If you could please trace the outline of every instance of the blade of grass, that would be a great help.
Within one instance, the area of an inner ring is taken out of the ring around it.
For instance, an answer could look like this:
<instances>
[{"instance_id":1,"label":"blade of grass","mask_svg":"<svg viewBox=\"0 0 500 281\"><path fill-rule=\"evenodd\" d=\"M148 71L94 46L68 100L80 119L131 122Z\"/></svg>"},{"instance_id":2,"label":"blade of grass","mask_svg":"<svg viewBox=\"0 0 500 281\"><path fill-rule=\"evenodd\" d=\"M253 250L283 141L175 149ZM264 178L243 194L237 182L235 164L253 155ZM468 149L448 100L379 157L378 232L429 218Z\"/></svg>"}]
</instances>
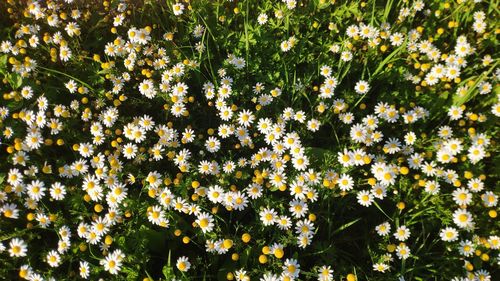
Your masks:
<instances>
[{"instance_id":1,"label":"blade of grass","mask_svg":"<svg viewBox=\"0 0 500 281\"><path fill-rule=\"evenodd\" d=\"M335 234L340 232L344 230L361 220L361 218L358 218L354 220L345 224L344 224L332 232L332 234Z\"/></svg>"},{"instance_id":2,"label":"blade of grass","mask_svg":"<svg viewBox=\"0 0 500 281\"><path fill-rule=\"evenodd\" d=\"M383 70L385 65L389 63L393 57L394 57L398 54L406 47L406 44L407 38L404 43L403 41L403 44L394 50L381 62L373 73L371 77L375 77L377 74Z\"/></svg>"},{"instance_id":3,"label":"blade of grass","mask_svg":"<svg viewBox=\"0 0 500 281\"><path fill-rule=\"evenodd\" d=\"M43 67L39 65L38 64L37 68L50 72L61 75L65 76L76 81L90 89L90 90L95 91L94 88L87 83L75 77L63 72L61 72L57 70Z\"/></svg>"},{"instance_id":4,"label":"blade of grass","mask_svg":"<svg viewBox=\"0 0 500 281\"><path fill-rule=\"evenodd\" d=\"M393 220L380 206L376 201L373 202L374 204L377 208L378 209L390 220L393 221Z\"/></svg>"}]
</instances>

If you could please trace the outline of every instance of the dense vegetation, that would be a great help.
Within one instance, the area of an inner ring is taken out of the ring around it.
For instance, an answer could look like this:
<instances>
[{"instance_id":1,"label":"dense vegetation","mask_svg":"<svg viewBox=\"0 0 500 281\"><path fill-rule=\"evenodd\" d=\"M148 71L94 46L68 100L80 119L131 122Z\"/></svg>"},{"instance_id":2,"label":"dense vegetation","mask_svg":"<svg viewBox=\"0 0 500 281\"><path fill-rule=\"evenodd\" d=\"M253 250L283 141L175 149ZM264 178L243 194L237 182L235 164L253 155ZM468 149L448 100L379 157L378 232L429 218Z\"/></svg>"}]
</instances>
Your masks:
<instances>
[{"instance_id":1,"label":"dense vegetation","mask_svg":"<svg viewBox=\"0 0 500 281\"><path fill-rule=\"evenodd\" d=\"M0 279L55 280L343 280L500 280L500 225L498 221L499 169L498 145L500 105L498 55L499 13L497 0L416 1L254 0L139 1L9 0L0 3L0 142Z\"/></svg>"}]
</instances>

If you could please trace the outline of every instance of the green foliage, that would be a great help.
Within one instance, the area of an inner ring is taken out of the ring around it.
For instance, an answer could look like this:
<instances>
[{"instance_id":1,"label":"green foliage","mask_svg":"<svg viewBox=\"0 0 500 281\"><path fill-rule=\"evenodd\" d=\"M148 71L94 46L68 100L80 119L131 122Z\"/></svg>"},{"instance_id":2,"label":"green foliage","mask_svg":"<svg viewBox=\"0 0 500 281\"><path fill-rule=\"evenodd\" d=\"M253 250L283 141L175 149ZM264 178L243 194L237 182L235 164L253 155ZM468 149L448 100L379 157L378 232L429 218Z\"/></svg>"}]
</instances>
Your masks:
<instances>
[{"instance_id":1,"label":"green foliage","mask_svg":"<svg viewBox=\"0 0 500 281\"><path fill-rule=\"evenodd\" d=\"M89 262L89 280L247 280L258 280L266 273L283 274L295 260L301 267L297 280L315 280L325 268L327 280L448 280L475 275L478 280L494 280L499 274L499 245L498 198L500 191L498 144L499 128L498 1L338 1L330 0L292 1L250 0L240 1L109 1L1 1L0 20L0 130L0 243L7 248L0 252L0 279L12 280L35 273L60 280L80 279L80 261ZM290 220L290 226L266 225L262 213L269 208ZM14 257L12 244L18 237L27 245L27 254ZM47 256L66 241L69 249L59 250L60 262L51 267ZM93 244L91 235L102 218L110 223ZM224 190L219 202L206 193L216 185ZM60 200L52 193L56 181L67 189ZM46 189L39 200L32 188L40 180ZM295 201L308 205L303 216L292 209ZM405 226L412 232L409 238L398 238L398 228ZM459 211L466 211L472 221L461 226ZM226 138L220 132L224 124L237 132ZM206 231L202 226L203 213L211 220L212 228ZM273 130L259 129L259 122L268 118ZM220 148L210 151L210 137L220 140ZM67 241L59 231L66 226L72 231ZM447 228L456 231L456 240L445 237ZM258 186L262 195L251 197L251 187ZM254 120L246 124L242 116L247 110ZM379 228L386 221L391 228L385 235ZM464 244L471 242L472 252L464 253ZM450 153L453 140L462 148ZM456 194L463 188L470 202ZM234 116L223 120L224 107ZM238 208L237 197L245 199L245 206ZM485 154L474 160L474 148ZM115 262L116 272L109 268L109 257ZM362 81L367 84L366 92L358 87ZM222 92L225 86L231 89L226 98ZM203 160L212 165L203 172ZM186 256L190 266L179 264ZM192 141L184 135L192 129ZM341 181L349 177L351 187ZM453 108L461 112L454 119ZM287 145L289 137L298 143ZM308 163L301 168L299 158ZM144 124L150 118L151 128Z\"/></svg>"}]
</instances>

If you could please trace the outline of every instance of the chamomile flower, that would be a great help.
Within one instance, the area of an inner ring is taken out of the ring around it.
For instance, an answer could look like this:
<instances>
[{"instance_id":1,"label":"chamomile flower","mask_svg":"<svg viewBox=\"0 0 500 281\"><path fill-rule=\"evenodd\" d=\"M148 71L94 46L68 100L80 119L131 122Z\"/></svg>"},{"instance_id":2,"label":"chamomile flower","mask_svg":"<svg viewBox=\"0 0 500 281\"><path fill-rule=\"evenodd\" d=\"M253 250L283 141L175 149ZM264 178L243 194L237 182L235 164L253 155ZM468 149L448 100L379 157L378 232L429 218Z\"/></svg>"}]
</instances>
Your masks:
<instances>
[{"instance_id":1,"label":"chamomile flower","mask_svg":"<svg viewBox=\"0 0 500 281\"><path fill-rule=\"evenodd\" d=\"M464 188L458 188L452 192L453 200L454 200L456 204L461 205L465 205L463 206L469 205L472 201L472 194L470 194L468 190Z\"/></svg>"},{"instance_id":2,"label":"chamomile flower","mask_svg":"<svg viewBox=\"0 0 500 281\"><path fill-rule=\"evenodd\" d=\"M19 216L19 210L17 205L15 204L9 203L5 203L7 204L3 204L0 208L0 212L7 218L13 219L17 219Z\"/></svg>"},{"instance_id":3,"label":"chamomile flower","mask_svg":"<svg viewBox=\"0 0 500 281\"><path fill-rule=\"evenodd\" d=\"M319 128L321 125L320 121L319 121L315 119L312 119L307 122L307 129L312 132L315 132L319 130Z\"/></svg>"},{"instance_id":4,"label":"chamomile flower","mask_svg":"<svg viewBox=\"0 0 500 281\"><path fill-rule=\"evenodd\" d=\"M265 25L263 24L267 23L268 19L268 17L265 13L261 13L257 18L257 22L261 25Z\"/></svg>"},{"instance_id":5,"label":"chamomile flower","mask_svg":"<svg viewBox=\"0 0 500 281\"><path fill-rule=\"evenodd\" d=\"M385 186L378 183L377 183L372 187L371 192L373 196L374 197L378 199L382 199L386 197L387 195L387 189Z\"/></svg>"},{"instance_id":6,"label":"chamomile flower","mask_svg":"<svg viewBox=\"0 0 500 281\"><path fill-rule=\"evenodd\" d=\"M24 177L23 174L20 173L19 169L13 168L14 169L10 169L7 177L7 181L10 185L15 186L16 186L22 183Z\"/></svg>"},{"instance_id":7,"label":"chamomile flower","mask_svg":"<svg viewBox=\"0 0 500 281\"><path fill-rule=\"evenodd\" d=\"M440 186L438 182L436 181L430 180L425 183L425 191L433 195L434 195L438 194L440 190Z\"/></svg>"},{"instance_id":8,"label":"chamomile flower","mask_svg":"<svg viewBox=\"0 0 500 281\"><path fill-rule=\"evenodd\" d=\"M395 234L393 234L396 239L400 241L404 241L408 239L409 238L411 233L409 229L404 225L403 225L399 227L398 227L394 233Z\"/></svg>"},{"instance_id":9,"label":"chamomile flower","mask_svg":"<svg viewBox=\"0 0 500 281\"><path fill-rule=\"evenodd\" d=\"M288 52L292 47L291 42L290 44L289 40L286 40L281 42L280 47L283 52Z\"/></svg>"},{"instance_id":10,"label":"chamomile flower","mask_svg":"<svg viewBox=\"0 0 500 281\"><path fill-rule=\"evenodd\" d=\"M119 14L115 16L113 20L113 26L118 26L122 25L123 22L125 18L123 14Z\"/></svg>"},{"instance_id":11,"label":"chamomile flower","mask_svg":"<svg viewBox=\"0 0 500 281\"><path fill-rule=\"evenodd\" d=\"M220 141L216 138L212 136L208 138L205 143L205 147L207 151L212 153L216 152L220 149L221 145Z\"/></svg>"},{"instance_id":12,"label":"chamomile flower","mask_svg":"<svg viewBox=\"0 0 500 281\"><path fill-rule=\"evenodd\" d=\"M224 191L220 186L216 185L209 187L207 195L208 195L208 199L214 203L221 203L223 199L224 195Z\"/></svg>"},{"instance_id":13,"label":"chamomile flower","mask_svg":"<svg viewBox=\"0 0 500 281\"><path fill-rule=\"evenodd\" d=\"M306 118L305 113L302 111L298 111L296 112L295 113L293 118L296 122L297 121L300 123L304 123L304 122Z\"/></svg>"},{"instance_id":14,"label":"chamomile flower","mask_svg":"<svg viewBox=\"0 0 500 281\"><path fill-rule=\"evenodd\" d=\"M376 227L375 229L378 235L382 236L386 236L390 233L391 227L389 223L390 222L385 222L377 226Z\"/></svg>"},{"instance_id":15,"label":"chamomile flower","mask_svg":"<svg viewBox=\"0 0 500 281\"><path fill-rule=\"evenodd\" d=\"M290 217L286 216L283 215L276 219L276 224L279 229L284 230L289 230L292 226L292 221Z\"/></svg>"},{"instance_id":16,"label":"chamomile flower","mask_svg":"<svg viewBox=\"0 0 500 281\"><path fill-rule=\"evenodd\" d=\"M410 250L406 244L402 243L396 247L396 253L397 257L403 260L407 259L410 255Z\"/></svg>"},{"instance_id":17,"label":"chamomile flower","mask_svg":"<svg viewBox=\"0 0 500 281\"><path fill-rule=\"evenodd\" d=\"M231 193L234 200L231 205L234 210L241 211L245 209L248 205L248 200L245 194L239 191Z\"/></svg>"},{"instance_id":18,"label":"chamomile flower","mask_svg":"<svg viewBox=\"0 0 500 281\"><path fill-rule=\"evenodd\" d=\"M297 218L301 218L305 216L308 210L308 204L301 200L292 200L290 203L289 211L292 213L293 217Z\"/></svg>"},{"instance_id":19,"label":"chamomile flower","mask_svg":"<svg viewBox=\"0 0 500 281\"><path fill-rule=\"evenodd\" d=\"M247 273L244 269L240 269L235 271L235 277L236 281L250 281L250 278Z\"/></svg>"},{"instance_id":20,"label":"chamomile flower","mask_svg":"<svg viewBox=\"0 0 500 281\"><path fill-rule=\"evenodd\" d=\"M359 204L365 207L367 207L371 205L374 199L373 200L373 195L368 191L364 190L366 191L361 191L357 193L357 199Z\"/></svg>"},{"instance_id":21,"label":"chamomile flower","mask_svg":"<svg viewBox=\"0 0 500 281\"><path fill-rule=\"evenodd\" d=\"M500 117L500 102L498 102L494 104L493 105L491 109L491 113L495 115L496 117Z\"/></svg>"},{"instance_id":22,"label":"chamomile flower","mask_svg":"<svg viewBox=\"0 0 500 281\"><path fill-rule=\"evenodd\" d=\"M161 225L161 223L165 221L165 213L160 206L152 206L150 211L148 211L148 221L149 221L153 224L157 225Z\"/></svg>"},{"instance_id":23,"label":"chamomile flower","mask_svg":"<svg viewBox=\"0 0 500 281\"><path fill-rule=\"evenodd\" d=\"M80 261L79 268L79 273L80 277L84 279L88 279L90 276L90 270L89 263L85 261Z\"/></svg>"},{"instance_id":24,"label":"chamomile flower","mask_svg":"<svg viewBox=\"0 0 500 281\"><path fill-rule=\"evenodd\" d=\"M251 185L246 188L247 195L252 199L256 199L262 196L262 186L256 183L252 183Z\"/></svg>"},{"instance_id":25,"label":"chamomile flower","mask_svg":"<svg viewBox=\"0 0 500 281\"><path fill-rule=\"evenodd\" d=\"M172 7L174 15L178 16L183 14L184 8L185 8L183 4L178 2L178 3L173 4Z\"/></svg>"},{"instance_id":26,"label":"chamomile flower","mask_svg":"<svg viewBox=\"0 0 500 281\"><path fill-rule=\"evenodd\" d=\"M155 97L157 93L154 87L154 85L153 80L149 79L144 79L139 85L139 92L146 97L150 99L154 98Z\"/></svg>"},{"instance_id":27,"label":"chamomile flower","mask_svg":"<svg viewBox=\"0 0 500 281\"><path fill-rule=\"evenodd\" d=\"M191 267L191 263L190 263L188 258L186 256L182 256L177 259L176 265L177 269L183 272L187 272Z\"/></svg>"},{"instance_id":28,"label":"chamomile flower","mask_svg":"<svg viewBox=\"0 0 500 281\"><path fill-rule=\"evenodd\" d=\"M333 280L333 270L330 266L322 265L318 270L318 281L329 281Z\"/></svg>"},{"instance_id":29,"label":"chamomile flower","mask_svg":"<svg viewBox=\"0 0 500 281\"><path fill-rule=\"evenodd\" d=\"M58 252L53 250L47 254L46 259L47 263L52 267L58 267L61 261L61 258Z\"/></svg>"},{"instance_id":30,"label":"chamomile flower","mask_svg":"<svg viewBox=\"0 0 500 281\"><path fill-rule=\"evenodd\" d=\"M94 147L91 144L87 143L81 143L79 147L79 152L82 157L87 158L93 155L94 151Z\"/></svg>"},{"instance_id":31,"label":"chamomile flower","mask_svg":"<svg viewBox=\"0 0 500 281\"><path fill-rule=\"evenodd\" d=\"M448 242L452 242L457 240L458 238L458 232L455 228L451 227L446 227L440 231L440 236L443 241Z\"/></svg>"},{"instance_id":32,"label":"chamomile flower","mask_svg":"<svg viewBox=\"0 0 500 281\"><path fill-rule=\"evenodd\" d=\"M478 269L474 274L476 280L487 281L491 281L491 274L487 271L483 269Z\"/></svg>"},{"instance_id":33,"label":"chamomile flower","mask_svg":"<svg viewBox=\"0 0 500 281\"><path fill-rule=\"evenodd\" d=\"M26 186L26 187L28 194L28 196L36 201L39 201L44 197L46 189L44 183L38 180L35 180Z\"/></svg>"},{"instance_id":34,"label":"chamomile flower","mask_svg":"<svg viewBox=\"0 0 500 281\"><path fill-rule=\"evenodd\" d=\"M238 115L238 123L243 126L246 127L250 126L254 121L255 119L255 117L251 111L247 110L242 110Z\"/></svg>"},{"instance_id":35,"label":"chamomile flower","mask_svg":"<svg viewBox=\"0 0 500 281\"><path fill-rule=\"evenodd\" d=\"M353 189L354 183L354 182L351 176L346 174L341 174L337 182L339 186L340 190L344 191L348 191L352 189Z\"/></svg>"},{"instance_id":36,"label":"chamomile flower","mask_svg":"<svg viewBox=\"0 0 500 281\"><path fill-rule=\"evenodd\" d=\"M61 61L66 62L70 59L72 55L72 51L66 46L62 46L60 49L59 54Z\"/></svg>"},{"instance_id":37,"label":"chamomile flower","mask_svg":"<svg viewBox=\"0 0 500 281\"><path fill-rule=\"evenodd\" d=\"M297 154L299 155L293 155L292 161L293 165L294 168L299 171L303 171L303 170L307 169L308 165L309 165L309 161L308 157L302 154Z\"/></svg>"},{"instance_id":38,"label":"chamomile flower","mask_svg":"<svg viewBox=\"0 0 500 281\"><path fill-rule=\"evenodd\" d=\"M373 265L374 272L375 271L381 272L383 273L389 269L389 265L388 265L385 263L377 263Z\"/></svg>"},{"instance_id":39,"label":"chamomile flower","mask_svg":"<svg viewBox=\"0 0 500 281\"><path fill-rule=\"evenodd\" d=\"M118 274L121 269L123 257L119 254L120 253L116 251L112 253L107 255L106 258L100 261L100 264L104 266L104 269L110 273L110 274L114 275Z\"/></svg>"},{"instance_id":40,"label":"chamomile flower","mask_svg":"<svg viewBox=\"0 0 500 281\"><path fill-rule=\"evenodd\" d=\"M65 198L66 192L66 187L60 183L58 182L54 182L51 186L50 190L50 194L53 199L56 200L62 200Z\"/></svg>"},{"instance_id":41,"label":"chamomile flower","mask_svg":"<svg viewBox=\"0 0 500 281\"><path fill-rule=\"evenodd\" d=\"M413 132L409 132L405 135L404 139L406 144L409 145L413 145L417 139L416 134Z\"/></svg>"},{"instance_id":42,"label":"chamomile flower","mask_svg":"<svg viewBox=\"0 0 500 281\"><path fill-rule=\"evenodd\" d=\"M30 86L26 86L22 88L20 92L21 96L25 99L31 99L29 98L33 97L33 90Z\"/></svg>"},{"instance_id":43,"label":"chamomile flower","mask_svg":"<svg viewBox=\"0 0 500 281\"><path fill-rule=\"evenodd\" d=\"M365 94L370 90L370 86L369 86L368 82L364 81L365 80L361 80L356 83L355 88L356 93L361 94Z\"/></svg>"},{"instance_id":44,"label":"chamomile flower","mask_svg":"<svg viewBox=\"0 0 500 281\"><path fill-rule=\"evenodd\" d=\"M272 129L272 120L268 118L261 118L257 123L257 128L259 131L260 132L264 134L269 133Z\"/></svg>"},{"instance_id":45,"label":"chamomile flower","mask_svg":"<svg viewBox=\"0 0 500 281\"><path fill-rule=\"evenodd\" d=\"M197 217L196 222L203 232L203 233L210 232L213 230L214 226L214 221L211 215L207 213L203 212L200 212Z\"/></svg>"},{"instance_id":46,"label":"chamomile flower","mask_svg":"<svg viewBox=\"0 0 500 281\"><path fill-rule=\"evenodd\" d=\"M474 224L472 216L470 212L469 212L465 209L457 209L453 214L453 220L455 224L459 227L463 229L468 229L474 226Z\"/></svg>"},{"instance_id":47,"label":"chamomile flower","mask_svg":"<svg viewBox=\"0 0 500 281\"><path fill-rule=\"evenodd\" d=\"M278 216L275 210L271 208L266 208L259 212L260 219L265 226L267 226L275 224L277 220Z\"/></svg>"},{"instance_id":48,"label":"chamomile flower","mask_svg":"<svg viewBox=\"0 0 500 281\"><path fill-rule=\"evenodd\" d=\"M492 235L488 237L488 242L490 245L491 249L493 249L498 250L500 247L500 237L496 235Z\"/></svg>"},{"instance_id":49,"label":"chamomile flower","mask_svg":"<svg viewBox=\"0 0 500 281\"><path fill-rule=\"evenodd\" d=\"M13 257L23 257L27 255L27 246L23 239L13 238L9 243L9 249L8 251L10 256Z\"/></svg>"},{"instance_id":50,"label":"chamomile flower","mask_svg":"<svg viewBox=\"0 0 500 281\"><path fill-rule=\"evenodd\" d=\"M396 32L391 35L390 38L391 45L396 46L400 46L402 45L404 41L404 37L403 34Z\"/></svg>"},{"instance_id":51,"label":"chamomile flower","mask_svg":"<svg viewBox=\"0 0 500 281\"><path fill-rule=\"evenodd\" d=\"M323 98L329 98L333 97L334 93L334 87L330 86L326 84L324 85L322 85L320 89L320 97Z\"/></svg>"},{"instance_id":52,"label":"chamomile flower","mask_svg":"<svg viewBox=\"0 0 500 281\"><path fill-rule=\"evenodd\" d=\"M465 257L469 257L473 255L475 248L474 244L470 241L468 240L464 240L466 241L461 241L458 248L461 255Z\"/></svg>"},{"instance_id":53,"label":"chamomile flower","mask_svg":"<svg viewBox=\"0 0 500 281\"><path fill-rule=\"evenodd\" d=\"M493 207L497 206L498 200L498 195L494 194L492 191L488 191L481 195L481 197L483 204L487 207Z\"/></svg>"},{"instance_id":54,"label":"chamomile flower","mask_svg":"<svg viewBox=\"0 0 500 281\"><path fill-rule=\"evenodd\" d=\"M457 120L461 118L462 118L463 111L461 107L457 106L452 106L448 111L448 115L450 118L450 120Z\"/></svg>"},{"instance_id":55,"label":"chamomile flower","mask_svg":"<svg viewBox=\"0 0 500 281\"><path fill-rule=\"evenodd\" d=\"M486 156L485 150L484 150L483 146L479 145L473 145L468 149L468 153L467 156L472 164L476 164Z\"/></svg>"},{"instance_id":56,"label":"chamomile flower","mask_svg":"<svg viewBox=\"0 0 500 281\"><path fill-rule=\"evenodd\" d=\"M31 149L36 149L40 148L41 144L43 143L43 139L41 134L37 131L35 132L30 132L26 135L25 142L27 147Z\"/></svg>"}]
</instances>

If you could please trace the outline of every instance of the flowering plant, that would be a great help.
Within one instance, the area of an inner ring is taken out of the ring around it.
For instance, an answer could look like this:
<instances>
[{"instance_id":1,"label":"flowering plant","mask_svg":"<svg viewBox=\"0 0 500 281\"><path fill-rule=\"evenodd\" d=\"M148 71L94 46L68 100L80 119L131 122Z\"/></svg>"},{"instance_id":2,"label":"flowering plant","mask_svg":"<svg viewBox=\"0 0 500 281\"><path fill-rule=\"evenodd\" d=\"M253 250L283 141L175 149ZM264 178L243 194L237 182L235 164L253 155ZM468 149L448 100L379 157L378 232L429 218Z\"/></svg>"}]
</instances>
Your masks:
<instances>
[{"instance_id":1,"label":"flowering plant","mask_svg":"<svg viewBox=\"0 0 500 281\"><path fill-rule=\"evenodd\" d=\"M0 72L2 99L0 103L1 152L0 157L0 277L10 280L19 277L28 280L141 280L480 280L492 280L499 275L500 226L497 219L500 170L498 166L499 69L497 56L498 12L495 1L468 0L446 1L382 1L288 0L146 1L6 0L0 4Z\"/></svg>"}]
</instances>

